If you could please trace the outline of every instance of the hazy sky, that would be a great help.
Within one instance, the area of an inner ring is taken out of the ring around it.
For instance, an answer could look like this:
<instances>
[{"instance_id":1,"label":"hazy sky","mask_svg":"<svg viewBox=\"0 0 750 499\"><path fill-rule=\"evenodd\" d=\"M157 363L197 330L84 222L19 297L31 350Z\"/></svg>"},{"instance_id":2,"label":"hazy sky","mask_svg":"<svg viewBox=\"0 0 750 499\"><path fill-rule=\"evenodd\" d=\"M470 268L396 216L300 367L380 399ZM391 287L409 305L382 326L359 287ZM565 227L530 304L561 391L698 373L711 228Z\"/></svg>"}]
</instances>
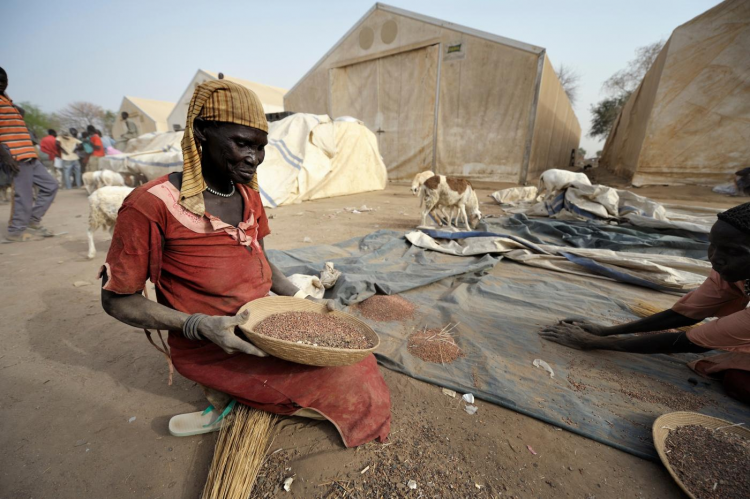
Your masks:
<instances>
[{"instance_id":1,"label":"hazy sky","mask_svg":"<svg viewBox=\"0 0 750 499\"><path fill-rule=\"evenodd\" d=\"M116 111L124 94L174 102L180 97L198 68L209 70L290 89L374 3L370 0L304 1L169 1L165 0L89 1L0 0L0 12L4 21L0 34L0 64L10 75L9 95L15 100L33 102L46 111L57 111L70 101L91 101ZM493 1L451 0L392 0L391 5L547 48L552 63L570 65L582 75L579 102L574 108L584 131L582 144L591 154L602 146L588 137L591 104L602 98L601 83L631 60L636 48L668 37L673 29L717 4L718 0L497 0Z\"/></svg>"}]
</instances>

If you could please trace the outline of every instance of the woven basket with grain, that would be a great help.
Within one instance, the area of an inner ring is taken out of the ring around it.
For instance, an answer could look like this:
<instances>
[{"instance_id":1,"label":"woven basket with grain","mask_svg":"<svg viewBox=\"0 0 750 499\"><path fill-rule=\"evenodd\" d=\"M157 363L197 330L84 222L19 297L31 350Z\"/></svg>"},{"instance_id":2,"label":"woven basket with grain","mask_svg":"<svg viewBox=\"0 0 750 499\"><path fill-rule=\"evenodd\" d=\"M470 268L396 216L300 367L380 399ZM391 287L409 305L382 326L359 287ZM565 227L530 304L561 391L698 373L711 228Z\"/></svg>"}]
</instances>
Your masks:
<instances>
[{"instance_id":1,"label":"woven basket with grain","mask_svg":"<svg viewBox=\"0 0 750 499\"><path fill-rule=\"evenodd\" d=\"M250 310L250 316L249 321L240 327L245 336L256 346L273 356L296 363L315 366L344 366L358 363L375 350L379 345L379 338L373 329L362 321L346 313L337 311L329 312L324 304L316 303L308 300L289 297L274 296L261 298L244 305L239 311ZM323 314L331 314L338 319L346 322L358 329L370 342L373 346L367 349L348 349L306 345L270 337L255 332L254 327L269 316L285 312L311 312Z\"/></svg>"},{"instance_id":2,"label":"woven basket with grain","mask_svg":"<svg viewBox=\"0 0 750 499\"><path fill-rule=\"evenodd\" d=\"M645 302L636 302L638 303L629 306L630 310L635 314L642 318L650 316L663 311L665 309L655 307L655 306ZM675 328L676 332L677 331L687 332L696 326L684 326L686 327Z\"/></svg>"},{"instance_id":3,"label":"woven basket with grain","mask_svg":"<svg viewBox=\"0 0 750 499\"><path fill-rule=\"evenodd\" d=\"M679 478L670 464L665 451L666 445L666 440L671 430L674 430L681 426L692 425L699 425L709 429L715 429L719 428L723 431L736 434L746 439L750 439L750 429L736 425L721 419L693 412L673 412L661 416L654 421L652 428L652 433L655 447L662 462L669 472L672 477L680 487L691 499L695 499L695 497L685 486Z\"/></svg>"}]
</instances>

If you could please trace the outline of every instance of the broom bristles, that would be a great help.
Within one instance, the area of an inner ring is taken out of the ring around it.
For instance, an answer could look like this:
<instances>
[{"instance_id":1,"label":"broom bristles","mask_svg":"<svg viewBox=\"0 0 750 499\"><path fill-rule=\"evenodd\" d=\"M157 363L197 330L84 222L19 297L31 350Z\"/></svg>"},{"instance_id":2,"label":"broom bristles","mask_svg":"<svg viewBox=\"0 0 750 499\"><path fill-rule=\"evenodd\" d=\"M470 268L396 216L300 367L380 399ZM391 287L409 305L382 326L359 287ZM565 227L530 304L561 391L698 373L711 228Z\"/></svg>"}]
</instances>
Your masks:
<instances>
[{"instance_id":1,"label":"broom bristles","mask_svg":"<svg viewBox=\"0 0 750 499\"><path fill-rule=\"evenodd\" d=\"M276 417L275 415L237 403L234 409L221 429L217 439L214 455L201 499L247 499L250 495L270 444L269 440Z\"/></svg>"},{"instance_id":2,"label":"broom bristles","mask_svg":"<svg viewBox=\"0 0 750 499\"><path fill-rule=\"evenodd\" d=\"M663 308L658 308L648 303L644 302L638 302L635 304L629 306L632 312L642 318L650 316L663 311ZM684 326L686 327L675 328L675 330L683 332L687 332L691 330L694 326Z\"/></svg>"}]
</instances>

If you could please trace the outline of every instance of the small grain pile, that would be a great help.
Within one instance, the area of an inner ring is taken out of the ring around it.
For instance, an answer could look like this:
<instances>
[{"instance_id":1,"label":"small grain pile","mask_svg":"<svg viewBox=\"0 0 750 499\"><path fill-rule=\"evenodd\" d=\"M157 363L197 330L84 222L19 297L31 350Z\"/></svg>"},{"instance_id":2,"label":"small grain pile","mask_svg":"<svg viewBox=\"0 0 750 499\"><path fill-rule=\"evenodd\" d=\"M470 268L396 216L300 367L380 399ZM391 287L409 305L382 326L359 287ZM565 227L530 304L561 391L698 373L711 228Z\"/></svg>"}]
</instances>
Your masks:
<instances>
[{"instance_id":1,"label":"small grain pile","mask_svg":"<svg viewBox=\"0 0 750 499\"><path fill-rule=\"evenodd\" d=\"M254 327L254 332L273 338L314 346L350 349L367 349L373 346L369 339L353 325L334 316L311 312L287 312L270 315Z\"/></svg>"},{"instance_id":2,"label":"small grain pile","mask_svg":"<svg viewBox=\"0 0 750 499\"><path fill-rule=\"evenodd\" d=\"M380 322L397 321L401 321L413 318L416 305L398 295L375 295L356 305L356 309L367 319Z\"/></svg>"},{"instance_id":3,"label":"small grain pile","mask_svg":"<svg viewBox=\"0 0 750 499\"><path fill-rule=\"evenodd\" d=\"M732 433L709 429L699 425L686 425L670 431L666 441L666 455L671 466L684 485L697 499L714 498L747 498L750 493L750 441Z\"/></svg>"},{"instance_id":4,"label":"small grain pile","mask_svg":"<svg viewBox=\"0 0 750 499\"><path fill-rule=\"evenodd\" d=\"M424 329L416 331L409 336L407 348L409 353L425 361L429 362L446 364L451 363L457 359L464 356L462 351L453 338L450 333L456 326L449 325L442 329Z\"/></svg>"},{"instance_id":5,"label":"small grain pile","mask_svg":"<svg viewBox=\"0 0 750 499\"><path fill-rule=\"evenodd\" d=\"M577 360L570 363L567 380L575 392L583 392L588 389L600 391L618 392L632 400L669 408L674 411L695 411L711 402L700 395L688 392L672 384L643 373L624 371L612 364L604 361L590 362Z\"/></svg>"}]
</instances>

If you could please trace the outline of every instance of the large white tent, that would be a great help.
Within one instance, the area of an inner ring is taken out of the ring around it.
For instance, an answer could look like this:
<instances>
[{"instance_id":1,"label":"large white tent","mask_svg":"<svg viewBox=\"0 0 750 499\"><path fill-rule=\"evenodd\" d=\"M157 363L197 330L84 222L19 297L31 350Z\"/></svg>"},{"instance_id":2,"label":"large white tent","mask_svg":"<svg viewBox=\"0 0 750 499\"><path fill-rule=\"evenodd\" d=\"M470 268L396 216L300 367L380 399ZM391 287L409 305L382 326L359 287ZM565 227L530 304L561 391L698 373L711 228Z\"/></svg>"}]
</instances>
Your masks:
<instances>
[{"instance_id":1,"label":"large white tent","mask_svg":"<svg viewBox=\"0 0 750 499\"><path fill-rule=\"evenodd\" d=\"M619 115L606 142L599 165L631 180L634 185L663 184L719 184L733 178L734 172L750 165L750 2L746 0L727 0L688 22L676 28L637 89L633 93Z\"/></svg>"},{"instance_id":2,"label":"large white tent","mask_svg":"<svg viewBox=\"0 0 750 499\"><path fill-rule=\"evenodd\" d=\"M144 134L152 132L163 132L169 130L167 122L169 115L175 107L175 103L130 96L125 96L118 111L116 121L112 128L112 137L116 139L126 132L124 123L119 116L123 112L127 112L131 120L135 123L138 128L139 133Z\"/></svg>"},{"instance_id":3,"label":"large white tent","mask_svg":"<svg viewBox=\"0 0 750 499\"><path fill-rule=\"evenodd\" d=\"M285 111L326 114L335 118L348 115L360 119L376 134L390 177L394 179L410 179L418 172L429 169L441 174L499 181L526 182L547 169L568 166L573 152L578 148L581 128L544 48L378 3L369 10L299 81L284 97Z\"/></svg>"}]
</instances>

